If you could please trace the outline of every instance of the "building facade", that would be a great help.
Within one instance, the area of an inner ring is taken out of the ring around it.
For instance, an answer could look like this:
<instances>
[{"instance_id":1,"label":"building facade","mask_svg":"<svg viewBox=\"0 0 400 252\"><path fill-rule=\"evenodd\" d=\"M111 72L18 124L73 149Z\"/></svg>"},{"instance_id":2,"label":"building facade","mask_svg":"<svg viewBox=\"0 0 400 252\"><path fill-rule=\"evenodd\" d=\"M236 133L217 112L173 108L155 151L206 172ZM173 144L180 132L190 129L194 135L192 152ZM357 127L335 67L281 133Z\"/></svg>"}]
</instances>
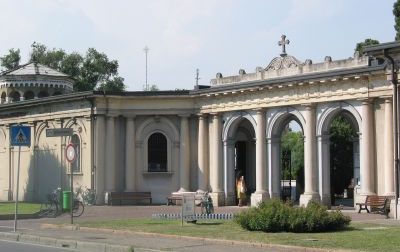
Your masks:
<instances>
[{"instance_id":1,"label":"building facade","mask_svg":"<svg viewBox=\"0 0 400 252\"><path fill-rule=\"evenodd\" d=\"M252 205L281 196L281 136L289 121L295 121L299 124L304 138L304 184L299 200L301 206L312 200L320 201L329 206L331 202L330 128L333 119L340 114L347 118L356 134L353 138L353 179L356 187L353 204L369 194L387 195L394 198L396 190L393 150L393 88L390 75L391 65L386 61L356 53L351 59L333 60L328 56L320 63L314 63L310 60L300 61L283 50L282 54L274 59L265 67L256 67L255 72L247 73L241 69L238 75L225 77L219 72L211 82L211 86L201 86L189 91L170 91L105 93L96 91L76 93L72 92L73 80L62 74L42 66L37 67L34 74L28 69L35 69L34 63L0 74L0 82L2 103L0 107L0 155L1 173L0 178L1 200L15 199L17 152L9 143L9 127L16 124L31 125L32 145L21 149L20 200L40 201L54 188L67 186L71 168L74 175L75 185L95 189L98 204L104 204L106 192L119 191L151 191L154 203L166 203L166 197L174 192L199 191L210 191L215 205L235 205L235 185L239 164L243 167L240 171L246 178ZM64 148L70 142L75 143L79 155L75 164L70 168L64 157ZM45 131L50 128L72 128L75 134L71 137L46 137ZM40 92L48 94L41 97Z\"/></svg>"}]
</instances>

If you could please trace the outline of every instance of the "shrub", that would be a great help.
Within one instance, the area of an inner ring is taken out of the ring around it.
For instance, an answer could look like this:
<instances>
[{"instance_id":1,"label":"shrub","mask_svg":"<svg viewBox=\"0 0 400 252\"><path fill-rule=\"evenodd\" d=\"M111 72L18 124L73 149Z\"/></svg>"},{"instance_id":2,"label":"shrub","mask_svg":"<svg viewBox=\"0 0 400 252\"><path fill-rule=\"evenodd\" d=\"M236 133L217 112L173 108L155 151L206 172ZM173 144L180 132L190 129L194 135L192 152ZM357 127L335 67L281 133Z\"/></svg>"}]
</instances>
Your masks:
<instances>
[{"instance_id":1,"label":"shrub","mask_svg":"<svg viewBox=\"0 0 400 252\"><path fill-rule=\"evenodd\" d=\"M241 227L251 231L278 232L282 231L291 232L318 232L344 229L350 222L350 218L338 211L334 212L328 212L326 207L314 202L310 202L307 207L294 207L289 203L284 203L278 200L272 200L267 202L261 203L258 207L252 208L245 212L235 215L235 222L239 224Z\"/></svg>"}]
</instances>

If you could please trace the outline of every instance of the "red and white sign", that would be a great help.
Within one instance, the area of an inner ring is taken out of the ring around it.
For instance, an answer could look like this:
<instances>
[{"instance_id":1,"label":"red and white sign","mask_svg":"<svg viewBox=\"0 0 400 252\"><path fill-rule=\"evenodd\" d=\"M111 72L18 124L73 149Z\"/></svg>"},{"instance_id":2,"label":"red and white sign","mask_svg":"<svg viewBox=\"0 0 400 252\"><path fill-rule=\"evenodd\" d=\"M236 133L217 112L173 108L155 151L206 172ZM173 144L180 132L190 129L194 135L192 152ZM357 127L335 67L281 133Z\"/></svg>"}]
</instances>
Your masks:
<instances>
[{"instance_id":1,"label":"red and white sign","mask_svg":"<svg viewBox=\"0 0 400 252\"><path fill-rule=\"evenodd\" d=\"M71 144L68 144L65 150L65 152L66 160L71 163L73 163L76 159L76 153L74 144L70 143Z\"/></svg>"}]
</instances>

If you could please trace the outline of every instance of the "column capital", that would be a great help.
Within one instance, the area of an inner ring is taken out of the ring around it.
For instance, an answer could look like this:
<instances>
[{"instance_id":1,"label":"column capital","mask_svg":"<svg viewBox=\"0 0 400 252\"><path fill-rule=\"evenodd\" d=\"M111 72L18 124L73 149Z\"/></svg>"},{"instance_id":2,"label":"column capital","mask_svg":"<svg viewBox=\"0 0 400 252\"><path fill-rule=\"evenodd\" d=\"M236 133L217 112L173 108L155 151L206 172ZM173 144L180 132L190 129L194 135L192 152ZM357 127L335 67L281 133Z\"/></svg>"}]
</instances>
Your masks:
<instances>
[{"instance_id":1,"label":"column capital","mask_svg":"<svg viewBox=\"0 0 400 252\"><path fill-rule=\"evenodd\" d=\"M108 119L115 118L119 116L118 114L107 114L106 116Z\"/></svg>"},{"instance_id":2,"label":"column capital","mask_svg":"<svg viewBox=\"0 0 400 252\"><path fill-rule=\"evenodd\" d=\"M136 118L136 114L128 114L126 115L122 115L127 119L132 119L132 120Z\"/></svg>"},{"instance_id":3,"label":"column capital","mask_svg":"<svg viewBox=\"0 0 400 252\"><path fill-rule=\"evenodd\" d=\"M255 108L251 110L255 111L257 114L264 113L267 111L267 108Z\"/></svg>"},{"instance_id":4,"label":"column capital","mask_svg":"<svg viewBox=\"0 0 400 252\"><path fill-rule=\"evenodd\" d=\"M367 97L363 98L356 99L362 102L362 105L365 105L372 104L372 103L374 100L374 98Z\"/></svg>"},{"instance_id":5,"label":"column capital","mask_svg":"<svg viewBox=\"0 0 400 252\"><path fill-rule=\"evenodd\" d=\"M316 103L304 103L306 104L301 104L302 106L306 108L306 110L311 110L316 108Z\"/></svg>"},{"instance_id":6,"label":"column capital","mask_svg":"<svg viewBox=\"0 0 400 252\"><path fill-rule=\"evenodd\" d=\"M185 113L183 114L179 114L177 115L181 118L188 118L192 115L189 113Z\"/></svg>"},{"instance_id":7,"label":"column capital","mask_svg":"<svg viewBox=\"0 0 400 252\"><path fill-rule=\"evenodd\" d=\"M208 113L197 113L196 116L200 119L206 119L208 117Z\"/></svg>"}]
</instances>

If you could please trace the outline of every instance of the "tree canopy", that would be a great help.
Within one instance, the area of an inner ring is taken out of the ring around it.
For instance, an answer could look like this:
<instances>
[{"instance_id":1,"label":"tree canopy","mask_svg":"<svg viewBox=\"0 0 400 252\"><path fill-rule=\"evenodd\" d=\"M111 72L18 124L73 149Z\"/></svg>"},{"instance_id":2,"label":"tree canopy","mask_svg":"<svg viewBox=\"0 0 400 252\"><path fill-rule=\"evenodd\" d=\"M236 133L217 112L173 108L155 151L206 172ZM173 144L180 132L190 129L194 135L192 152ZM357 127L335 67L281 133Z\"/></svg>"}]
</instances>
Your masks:
<instances>
[{"instance_id":1,"label":"tree canopy","mask_svg":"<svg viewBox=\"0 0 400 252\"><path fill-rule=\"evenodd\" d=\"M357 43L356 46L355 51L358 51L361 55L363 52L363 47L371 45L374 45L379 44L379 41L374 39L368 38L367 40L366 38L364 42Z\"/></svg>"},{"instance_id":2,"label":"tree canopy","mask_svg":"<svg viewBox=\"0 0 400 252\"><path fill-rule=\"evenodd\" d=\"M395 41L396 40L400 40L400 0L398 0L394 3L393 8L393 14L395 18L395 23L394 27L396 31Z\"/></svg>"},{"instance_id":3,"label":"tree canopy","mask_svg":"<svg viewBox=\"0 0 400 252\"><path fill-rule=\"evenodd\" d=\"M84 56L76 52L68 53L61 49L50 49L46 46L35 41L31 46L30 61L39 63L64 73L75 79L74 91L81 91L97 90L110 91L125 91L124 79L118 75L118 69L119 65L117 60L109 60L106 54L99 52L94 48L89 48ZM8 70L17 67L20 59L19 50L10 49L8 54L1 58L0 57L1 65Z\"/></svg>"},{"instance_id":4,"label":"tree canopy","mask_svg":"<svg viewBox=\"0 0 400 252\"><path fill-rule=\"evenodd\" d=\"M0 65L7 70L13 69L19 66L20 60L21 58L19 49L16 50L12 48L13 49L10 49L6 55L2 57L0 57Z\"/></svg>"}]
</instances>

